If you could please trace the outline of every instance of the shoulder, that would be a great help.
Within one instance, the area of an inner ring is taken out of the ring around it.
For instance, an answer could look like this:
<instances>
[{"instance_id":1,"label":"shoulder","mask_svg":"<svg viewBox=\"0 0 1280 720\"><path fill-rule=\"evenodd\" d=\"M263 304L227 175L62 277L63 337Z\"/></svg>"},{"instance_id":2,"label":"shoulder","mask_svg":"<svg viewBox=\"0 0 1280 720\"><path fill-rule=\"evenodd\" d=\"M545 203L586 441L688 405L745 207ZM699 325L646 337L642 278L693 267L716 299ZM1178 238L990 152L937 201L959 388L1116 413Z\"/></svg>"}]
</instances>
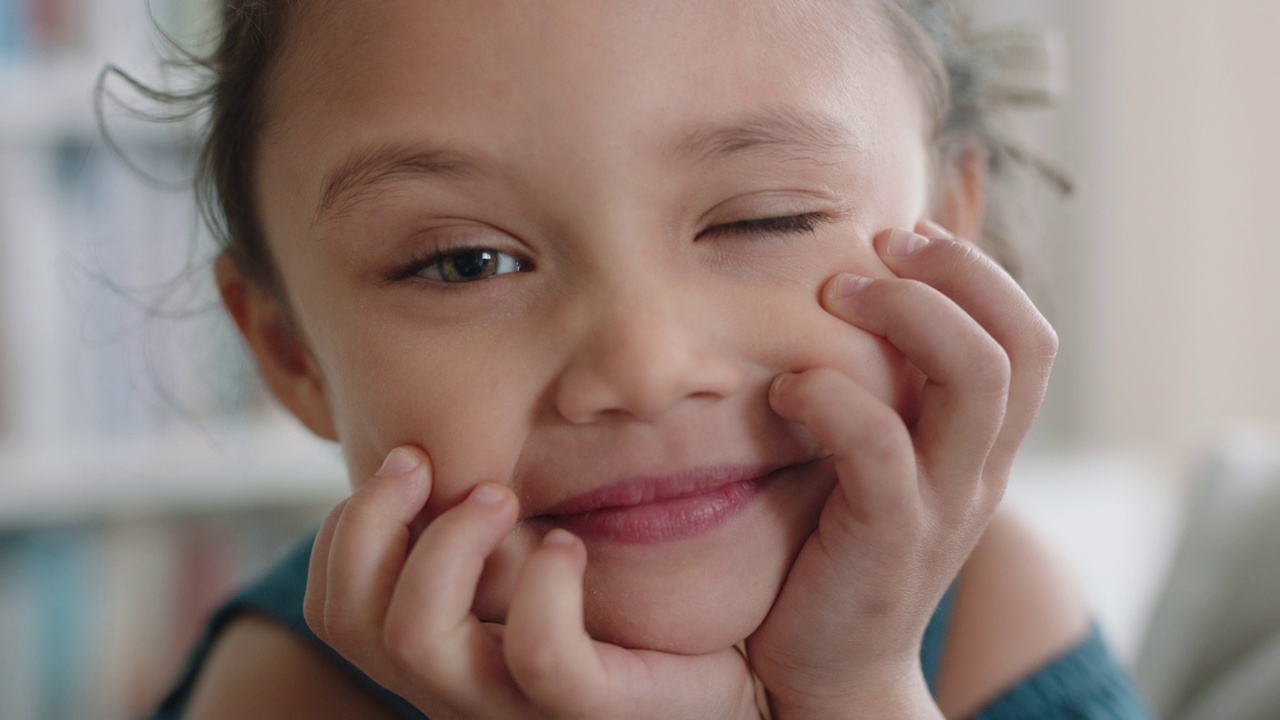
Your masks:
<instances>
[{"instance_id":1,"label":"shoulder","mask_svg":"<svg viewBox=\"0 0 1280 720\"><path fill-rule=\"evenodd\" d=\"M1074 579L1065 566L1029 528L1009 512L998 511L958 577L938 680L938 702L947 717L969 717L1026 677L1079 644L1090 632L1092 622Z\"/></svg>"},{"instance_id":2,"label":"shoulder","mask_svg":"<svg viewBox=\"0 0 1280 720\"><path fill-rule=\"evenodd\" d=\"M194 690L185 717L189 720L219 720L248 717L270 719L319 718L347 718L354 717L390 720L397 717L335 662L306 641L275 621L255 613L245 613L230 623L214 645Z\"/></svg>"}]
</instances>

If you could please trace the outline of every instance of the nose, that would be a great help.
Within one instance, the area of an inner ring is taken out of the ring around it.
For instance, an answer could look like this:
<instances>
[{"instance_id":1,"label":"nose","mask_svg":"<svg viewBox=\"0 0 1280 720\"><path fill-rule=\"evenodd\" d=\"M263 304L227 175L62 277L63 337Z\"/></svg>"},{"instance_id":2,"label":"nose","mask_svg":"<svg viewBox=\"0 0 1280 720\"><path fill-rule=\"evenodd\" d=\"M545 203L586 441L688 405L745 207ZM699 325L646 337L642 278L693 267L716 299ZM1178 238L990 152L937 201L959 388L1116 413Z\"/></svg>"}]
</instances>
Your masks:
<instances>
[{"instance_id":1,"label":"nose","mask_svg":"<svg viewBox=\"0 0 1280 720\"><path fill-rule=\"evenodd\" d=\"M648 302L632 298L629 302L617 297L588 311L554 389L555 405L561 416L574 424L585 424L613 415L626 415L642 421L649 421L684 400L724 398L732 395L744 385L744 369L706 329L674 302Z\"/></svg>"}]
</instances>

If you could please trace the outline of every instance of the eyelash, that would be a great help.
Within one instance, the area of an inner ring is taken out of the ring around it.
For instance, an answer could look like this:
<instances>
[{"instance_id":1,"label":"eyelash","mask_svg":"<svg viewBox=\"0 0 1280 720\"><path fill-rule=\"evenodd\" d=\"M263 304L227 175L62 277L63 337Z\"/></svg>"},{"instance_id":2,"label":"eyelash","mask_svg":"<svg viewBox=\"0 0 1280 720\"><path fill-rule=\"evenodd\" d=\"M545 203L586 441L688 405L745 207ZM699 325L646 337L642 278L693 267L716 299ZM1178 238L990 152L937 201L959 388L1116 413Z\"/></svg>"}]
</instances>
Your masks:
<instances>
[{"instance_id":1,"label":"eyelash","mask_svg":"<svg viewBox=\"0 0 1280 720\"><path fill-rule=\"evenodd\" d=\"M830 221L829 217L823 213L814 212L797 215L752 219L710 226L697 235L697 239L731 236L764 236L814 233L819 224ZM445 248L439 244L420 259L412 261L387 277L391 283L413 278L424 270L453 256L465 253L493 249L481 246L464 246ZM472 283L447 283L432 281L433 283L451 289ZM521 261L518 273L532 268L532 263Z\"/></svg>"},{"instance_id":2,"label":"eyelash","mask_svg":"<svg viewBox=\"0 0 1280 720\"><path fill-rule=\"evenodd\" d=\"M708 227L699 234L698 238L729 236L759 236L813 233L819 224L831 220L823 213L813 212L796 215L745 220Z\"/></svg>"},{"instance_id":3,"label":"eyelash","mask_svg":"<svg viewBox=\"0 0 1280 720\"><path fill-rule=\"evenodd\" d=\"M389 274L386 279L391 283L413 279L428 268L443 262L449 258L471 252L489 251L505 255L511 255L482 245L468 245L448 246L444 243L437 241L433 248L418 258L410 261L400 268ZM419 278L424 281L447 290L457 289L461 286L471 284L466 282L452 283ZM532 268L532 263L520 260L518 272Z\"/></svg>"}]
</instances>

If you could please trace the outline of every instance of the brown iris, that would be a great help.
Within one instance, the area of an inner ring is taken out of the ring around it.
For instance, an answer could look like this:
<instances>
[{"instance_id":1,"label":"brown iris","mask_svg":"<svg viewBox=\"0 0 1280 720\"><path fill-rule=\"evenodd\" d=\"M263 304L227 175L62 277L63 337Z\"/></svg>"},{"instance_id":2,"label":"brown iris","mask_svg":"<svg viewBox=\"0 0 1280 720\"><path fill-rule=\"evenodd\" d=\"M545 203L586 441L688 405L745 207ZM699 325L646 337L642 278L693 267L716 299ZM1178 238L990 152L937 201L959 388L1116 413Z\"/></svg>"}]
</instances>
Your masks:
<instances>
[{"instance_id":1,"label":"brown iris","mask_svg":"<svg viewBox=\"0 0 1280 720\"><path fill-rule=\"evenodd\" d=\"M457 283L473 281L490 277L496 274L499 269L499 254L489 250L476 249L458 252L441 259L439 263L439 269L442 279L448 282Z\"/></svg>"}]
</instances>

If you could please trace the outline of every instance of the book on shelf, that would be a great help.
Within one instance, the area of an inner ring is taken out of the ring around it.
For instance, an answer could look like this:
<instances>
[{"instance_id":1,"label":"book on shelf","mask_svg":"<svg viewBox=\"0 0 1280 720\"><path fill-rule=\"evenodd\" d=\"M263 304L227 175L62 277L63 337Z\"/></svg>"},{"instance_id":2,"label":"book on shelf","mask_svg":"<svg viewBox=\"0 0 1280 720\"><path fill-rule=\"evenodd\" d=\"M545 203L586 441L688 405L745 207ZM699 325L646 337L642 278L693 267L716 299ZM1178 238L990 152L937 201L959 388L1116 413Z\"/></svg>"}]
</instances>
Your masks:
<instances>
[{"instance_id":1,"label":"book on shelf","mask_svg":"<svg viewBox=\"0 0 1280 720\"><path fill-rule=\"evenodd\" d=\"M218 305L206 264L213 249L197 218L190 189L193 150L189 139L153 122L150 132L138 132L111 106L105 119L123 158L112 152L93 122L93 75L108 62L133 63L141 76L161 66L162 35L197 44L221 5L210 0L0 0L0 70L0 93L10 84L21 89L0 110L0 436L26 443L56 442L82 435L137 436L176 422L204 423L259 414L266 404L239 343Z\"/></svg>"},{"instance_id":2,"label":"book on shelf","mask_svg":"<svg viewBox=\"0 0 1280 720\"><path fill-rule=\"evenodd\" d=\"M0 60L13 62L32 57L47 56L63 52L77 44L76 14L73 10L71 0L0 0Z\"/></svg>"},{"instance_id":3,"label":"book on shelf","mask_svg":"<svg viewBox=\"0 0 1280 720\"><path fill-rule=\"evenodd\" d=\"M39 157L25 159L31 171L0 185L27 196L0 202L0 257L24 259L0 271L11 284L0 305L0 329L17 337L6 346L13 387L5 425L38 442L80 436L134 436L158 431L170 423L200 423L260 415L267 405L247 356L217 300L208 263L214 251L200 224L189 192L156 190L99 144L71 138L50 150L52 170L41 171ZM184 150L136 143L125 151L151 171L174 179L189 171Z\"/></svg>"},{"instance_id":4,"label":"book on shelf","mask_svg":"<svg viewBox=\"0 0 1280 720\"><path fill-rule=\"evenodd\" d=\"M188 47L197 47L206 42L222 4L213 0L0 0L0 62L15 64L37 63L50 58L81 56L86 62L119 61L126 57L142 59L155 56L166 36Z\"/></svg>"},{"instance_id":5,"label":"book on shelf","mask_svg":"<svg viewBox=\"0 0 1280 720\"><path fill-rule=\"evenodd\" d=\"M107 720L143 717L153 709L181 671L187 654L203 631L209 612L279 559L317 525L325 509L311 508L144 520L138 522L48 527L0 536L0 634L0 714L7 720L56 720L91 717Z\"/></svg>"}]
</instances>

